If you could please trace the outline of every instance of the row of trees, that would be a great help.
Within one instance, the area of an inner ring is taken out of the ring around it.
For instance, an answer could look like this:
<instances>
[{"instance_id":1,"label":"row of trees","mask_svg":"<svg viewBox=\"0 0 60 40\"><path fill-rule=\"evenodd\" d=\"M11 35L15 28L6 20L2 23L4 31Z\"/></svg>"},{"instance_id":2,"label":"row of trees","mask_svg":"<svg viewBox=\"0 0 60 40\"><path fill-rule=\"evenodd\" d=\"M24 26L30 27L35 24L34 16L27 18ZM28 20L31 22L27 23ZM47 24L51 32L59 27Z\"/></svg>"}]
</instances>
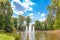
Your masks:
<instances>
[{"instance_id":1,"label":"row of trees","mask_svg":"<svg viewBox=\"0 0 60 40\"><path fill-rule=\"evenodd\" d=\"M31 18L28 16L26 17L22 15L18 15L20 16L17 18L12 18L15 20L11 23L13 23L13 27L14 27L19 30L24 30L27 25L28 28L31 21Z\"/></svg>"}]
</instances>

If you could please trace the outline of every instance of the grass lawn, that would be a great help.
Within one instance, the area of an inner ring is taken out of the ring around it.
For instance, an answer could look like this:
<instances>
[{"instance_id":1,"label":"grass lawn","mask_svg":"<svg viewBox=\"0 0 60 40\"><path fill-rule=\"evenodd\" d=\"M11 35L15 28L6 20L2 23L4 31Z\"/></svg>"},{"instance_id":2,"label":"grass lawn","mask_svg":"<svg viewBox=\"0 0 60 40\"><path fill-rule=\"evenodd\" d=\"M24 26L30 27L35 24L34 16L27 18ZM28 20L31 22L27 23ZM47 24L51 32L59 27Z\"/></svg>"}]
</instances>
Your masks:
<instances>
[{"instance_id":1,"label":"grass lawn","mask_svg":"<svg viewBox=\"0 0 60 40\"><path fill-rule=\"evenodd\" d=\"M5 34L0 34L0 40L14 40L16 39L12 36L8 36Z\"/></svg>"}]
</instances>

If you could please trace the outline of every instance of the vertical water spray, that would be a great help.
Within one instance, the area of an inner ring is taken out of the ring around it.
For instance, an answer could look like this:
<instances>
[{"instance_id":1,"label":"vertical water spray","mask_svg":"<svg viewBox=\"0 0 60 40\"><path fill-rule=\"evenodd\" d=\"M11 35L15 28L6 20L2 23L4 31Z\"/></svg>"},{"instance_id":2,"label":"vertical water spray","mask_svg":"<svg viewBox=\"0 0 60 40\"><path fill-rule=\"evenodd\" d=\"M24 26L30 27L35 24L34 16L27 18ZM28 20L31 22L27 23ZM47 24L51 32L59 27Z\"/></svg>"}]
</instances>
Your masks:
<instances>
[{"instance_id":1,"label":"vertical water spray","mask_svg":"<svg viewBox=\"0 0 60 40\"><path fill-rule=\"evenodd\" d=\"M31 32L32 31L32 27L30 23L29 28L29 32Z\"/></svg>"},{"instance_id":2,"label":"vertical water spray","mask_svg":"<svg viewBox=\"0 0 60 40\"><path fill-rule=\"evenodd\" d=\"M35 40L35 35L34 28L31 23L29 26L29 29L26 25L26 39L28 39L27 36L28 34L29 40Z\"/></svg>"},{"instance_id":3,"label":"vertical water spray","mask_svg":"<svg viewBox=\"0 0 60 40\"><path fill-rule=\"evenodd\" d=\"M29 40L35 40L35 36L34 27L33 28L32 24L30 24L29 29Z\"/></svg>"},{"instance_id":4,"label":"vertical water spray","mask_svg":"<svg viewBox=\"0 0 60 40\"><path fill-rule=\"evenodd\" d=\"M28 32L28 29L26 25L26 32Z\"/></svg>"},{"instance_id":5,"label":"vertical water spray","mask_svg":"<svg viewBox=\"0 0 60 40\"><path fill-rule=\"evenodd\" d=\"M33 28L33 33L34 31L34 26Z\"/></svg>"}]
</instances>

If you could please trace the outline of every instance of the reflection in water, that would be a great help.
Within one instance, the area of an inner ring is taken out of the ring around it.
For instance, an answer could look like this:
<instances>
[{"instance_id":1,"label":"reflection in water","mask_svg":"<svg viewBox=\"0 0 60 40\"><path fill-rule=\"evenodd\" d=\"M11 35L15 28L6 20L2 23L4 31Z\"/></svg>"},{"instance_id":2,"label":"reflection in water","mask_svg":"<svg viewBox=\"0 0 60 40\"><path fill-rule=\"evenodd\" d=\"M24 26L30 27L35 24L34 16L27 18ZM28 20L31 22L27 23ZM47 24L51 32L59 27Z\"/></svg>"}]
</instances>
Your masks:
<instances>
[{"instance_id":1,"label":"reflection in water","mask_svg":"<svg viewBox=\"0 0 60 40\"><path fill-rule=\"evenodd\" d=\"M25 32L21 32L21 40L26 40L27 38L27 33Z\"/></svg>"},{"instance_id":2,"label":"reflection in water","mask_svg":"<svg viewBox=\"0 0 60 40\"><path fill-rule=\"evenodd\" d=\"M45 37L44 32L36 32L36 36L35 34L36 38L36 40L45 40Z\"/></svg>"},{"instance_id":3,"label":"reflection in water","mask_svg":"<svg viewBox=\"0 0 60 40\"><path fill-rule=\"evenodd\" d=\"M26 32L22 32L21 35L21 40L60 40L60 35L51 34L46 31L40 31L35 33L31 32L27 33Z\"/></svg>"},{"instance_id":4,"label":"reflection in water","mask_svg":"<svg viewBox=\"0 0 60 40\"><path fill-rule=\"evenodd\" d=\"M51 32L51 34L47 32L49 31L39 31L41 32L37 32L36 35L36 40L60 40L60 36L58 35L52 34Z\"/></svg>"},{"instance_id":5,"label":"reflection in water","mask_svg":"<svg viewBox=\"0 0 60 40\"><path fill-rule=\"evenodd\" d=\"M31 32L30 33L22 32L21 35L21 40L35 40L35 33Z\"/></svg>"},{"instance_id":6,"label":"reflection in water","mask_svg":"<svg viewBox=\"0 0 60 40\"><path fill-rule=\"evenodd\" d=\"M35 40L35 34L36 33L33 32L29 33L29 40Z\"/></svg>"}]
</instances>

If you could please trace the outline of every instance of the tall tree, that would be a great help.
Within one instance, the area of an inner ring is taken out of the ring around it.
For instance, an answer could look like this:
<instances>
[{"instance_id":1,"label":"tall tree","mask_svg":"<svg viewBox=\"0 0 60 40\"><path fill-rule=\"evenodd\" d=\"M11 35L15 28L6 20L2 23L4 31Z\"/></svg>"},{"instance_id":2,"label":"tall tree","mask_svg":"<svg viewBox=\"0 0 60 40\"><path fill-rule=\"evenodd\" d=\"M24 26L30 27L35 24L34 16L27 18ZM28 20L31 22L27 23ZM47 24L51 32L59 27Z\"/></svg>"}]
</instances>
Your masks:
<instances>
[{"instance_id":1,"label":"tall tree","mask_svg":"<svg viewBox=\"0 0 60 40\"><path fill-rule=\"evenodd\" d=\"M58 28L60 29L60 21L59 20L60 20L60 11L59 11L60 10L60 0L51 0L52 1L52 4L49 7L50 14L49 14L51 18L51 15L54 15L54 19L52 21L55 21L53 23L51 23L51 25L54 24L54 29L58 29ZM50 14L52 14L50 15ZM53 18L53 17L52 18Z\"/></svg>"},{"instance_id":2,"label":"tall tree","mask_svg":"<svg viewBox=\"0 0 60 40\"><path fill-rule=\"evenodd\" d=\"M17 28L17 23L18 25L17 20L18 18L11 17L11 26L15 28L16 30Z\"/></svg>"},{"instance_id":3,"label":"tall tree","mask_svg":"<svg viewBox=\"0 0 60 40\"><path fill-rule=\"evenodd\" d=\"M28 28L31 21L31 19L28 15L26 18L26 24Z\"/></svg>"},{"instance_id":4,"label":"tall tree","mask_svg":"<svg viewBox=\"0 0 60 40\"><path fill-rule=\"evenodd\" d=\"M17 30L18 25L17 27L18 21L17 23L17 18L14 18L14 26Z\"/></svg>"},{"instance_id":5,"label":"tall tree","mask_svg":"<svg viewBox=\"0 0 60 40\"><path fill-rule=\"evenodd\" d=\"M0 0L0 19L1 17L0 21L1 20L0 24L3 24L0 26L3 30L5 28L3 27L11 26L11 17L13 12L11 6L10 2L8 1L10 0Z\"/></svg>"},{"instance_id":6,"label":"tall tree","mask_svg":"<svg viewBox=\"0 0 60 40\"><path fill-rule=\"evenodd\" d=\"M54 25L55 30L56 29L60 29L60 0L52 0L53 5L55 5L54 8L55 6L56 13L56 17Z\"/></svg>"},{"instance_id":7,"label":"tall tree","mask_svg":"<svg viewBox=\"0 0 60 40\"><path fill-rule=\"evenodd\" d=\"M42 24L44 29L47 30L48 30L48 28L47 23L48 25L47 21L44 21Z\"/></svg>"},{"instance_id":8,"label":"tall tree","mask_svg":"<svg viewBox=\"0 0 60 40\"><path fill-rule=\"evenodd\" d=\"M23 24L25 20L25 17L23 15L19 15L18 21L19 27L19 29L23 29Z\"/></svg>"},{"instance_id":9,"label":"tall tree","mask_svg":"<svg viewBox=\"0 0 60 40\"><path fill-rule=\"evenodd\" d=\"M46 22L47 24L48 29L54 29L53 24L54 26L54 17L52 13L49 13L47 16Z\"/></svg>"},{"instance_id":10,"label":"tall tree","mask_svg":"<svg viewBox=\"0 0 60 40\"><path fill-rule=\"evenodd\" d=\"M35 23L35 28L36 30L40 30L44 28L43 27L42 22L41 22L38 20L36 20Z\"/></svg>"}]
</instances>

